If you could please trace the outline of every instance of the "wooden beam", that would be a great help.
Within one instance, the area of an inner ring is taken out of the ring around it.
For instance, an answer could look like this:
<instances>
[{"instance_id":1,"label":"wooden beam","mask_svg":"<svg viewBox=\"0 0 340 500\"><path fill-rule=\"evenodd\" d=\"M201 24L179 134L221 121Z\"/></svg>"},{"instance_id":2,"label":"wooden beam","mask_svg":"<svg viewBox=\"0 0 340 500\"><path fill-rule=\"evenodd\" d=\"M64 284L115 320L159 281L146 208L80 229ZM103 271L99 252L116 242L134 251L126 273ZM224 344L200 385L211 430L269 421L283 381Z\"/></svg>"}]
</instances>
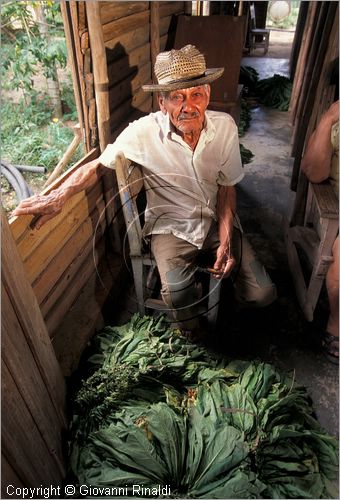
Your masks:
<instances>
[{"instance_id":1,"label":"wooden beam","mask_svg":"<svg viewBox=\"0 0 340 500\"><path fill-rule=\"evenodd\" d=\"M38 367L61 423L65 423L64 409L65 399L65 384L58 365L37 300L28 281L24 267L17 248L14 242L6 216L2 213L2 281L18 314L27 342L31 349L36 363Z\"/></svg>"},{"instance_id":2,"label":"wooden beam","mask_svg":"<svg viewBox=\"0 0 340 500\"><path fill-rule=\"evenodd\" d=\"M129 80L134 77L139 69L143 67L146 63L150 62L150 43L146 43L146 44L139 47L129 53L124 55L110 64L108 68L109 85L110 89L116 84L125 80Z\"/></svg>"},{"instance_id":3,"label":"wooden beam","mask_svg":"<svg viewBox=\"0 0 340 500\"><path fill-rule=\"evenodd\" d=\"M159 22L160 18L159 7L159 1L150 2L150 36L151 52L152 74L153 83L157 83L153 68L155 64L156 58L160 51L160 39ZM158 110L158 105L157 94L153 92L153 111Z\"/></svg>"},{"instance_id":4,"label":"wooden beam","mask_svg":"<svg viewBox=\"0 0 340 500\"><path fill-rule=\"evenodd\" d=\"M130 16L130 15L148 10L149 6L149 2L137 1L139 2L127 1L121 2L113 1L101 1L99 5L100 7L100 16L102 24L106 24L113 21L121 18Z\"/></svg>"},{"instance_id":5,"label":"wooden beam","mask_svg":"<svg viewBox=\"0 0 340 500\"><path fill-rule=\"evenodd\" d=\"M138 72L132 80L129 78L122 81L110 89L109 96L109 100L110 112L114 111L115 109L127 99L131 98L131 106L135 108L135 95L140 89L143 84L150 81L151 69L151 65L149 61L148 63L141 67Z\"/></svg>"},{"instance_id":6,"label":"wooden beam","mask_svg":"<svg viewBox=\"0 0 340 500\"><path fill-rule=\"evenodd\" d=\"M20 321L13 307L9 306L11 301L6 290L5 285L2 288L2 296L3 304L7 304L6 312L3 316L2 321L3 333L2 337L1 354L2 359L11 374L20 394L35 422L46 448L47 461L56 469L56 474L62 477L65 475L62 446L62 430L59 420L59 416L56 412L52 402L51 404L50 396L35 362L34 356L24 336ZM41 405L44 405L44 411L41 411ZM6 394L3 399L7 401Z\"/></svg>"},{"instance_id":7,"label":"wooden beam","mask_svg":"<svg viewBox=\"0 0 340 500\"><path fill-rule=\"evenodd\" d=\"M107 61L109 62L114 61L127 54L129 55L131 52L141 46L143 46L149 43L149 24L147 24L119 36L114 36L109 40L105 41L105 46L107 50Z\"/></svg>"},{"instance_id":8,"label":"wooden beam","mask_svg":"<svg viewBox=\"0 0 340 500\"><path fill-rule=\"evenodd\" d=\"M297 63L297 68L293 84L292 93L292 97L290 103L290 116L292 125L295 124L298 102L301 97L301 89L306 76L305 73L306 67L310 53L310 49L316 21L315 22L318 5L317 2L310 2L307 17L304 33L302 39L301 46Z\"/></svg>"},{"instance_id":9,"label":"wooden beam","mask_svg":"<svg viewBox=\"0 0 340 500\"><path fill-rule=\"evenodd\" d=\"M74 51L70 53L75 59L75 63L78 74L78 79L80 87L80 93L82 105L84 125L84 139L87 153L91 150L90 140L90 134L88 116L88 110L86 100L86 88L84 74L85 76L84 65L84 56L81 49L80 42L80 29L79 22L84 23L83 16L78 13L83 10L84 2L71 0L65 4L67 7L67 18L69 21L70 30L72 30L71 37L74 44Z\"/></svg>"},{"instance_id":10,"label":"wooden beam","mask_svg":"<svg viewBox=\"0 0 340 500\"><path fill-rule=\"evenodd\" d=\"M116 20L102 26L102 30L104 42L111 40L112 38L116 38L127 33L127 32L132 31L146 24L149 24L149 10L144 12L136 13L136 14ZM85 32L81 38L81 44L82 50L88 49L89 45L89 35ZM92 4L92 1L86 4L87 7ZM101 25L99 21L100 27Z\"/></svg>"},{"instance_id":11,"label":"wooden beam","mask_svg":"<svg viewBox=\"0 0 340 500\"><path fill-rule=\"evenodd\" d=\"M72 34L72 21L68 3L64 0L62 0L60 6L61 4L61 11L63 20L65 36L67 48L68 58L71 69L72 80L78 118L79 123L82 134L82 138L86 145L85 136L84 113L82 102L82 98L81 85L80 81L77 67L76 62L77 60L75 43Z\"/></svg>"},{"instance_id":12,"label":"wooden beam","mask_svg":"<svg viewBox=\"0 0 340 500\"><path fill-rule=\"evenodd\" d=\"M100 11L98 2L86 2L86 7L91 47L91 56L93 67L95 91L95 96L97 108L97 115L100 147L102 153L110 140L110 135L109 122L110 118L109 111L108 80L106 55L105 50L102 26L100 20Z\"/></svg>"}]
</instances>

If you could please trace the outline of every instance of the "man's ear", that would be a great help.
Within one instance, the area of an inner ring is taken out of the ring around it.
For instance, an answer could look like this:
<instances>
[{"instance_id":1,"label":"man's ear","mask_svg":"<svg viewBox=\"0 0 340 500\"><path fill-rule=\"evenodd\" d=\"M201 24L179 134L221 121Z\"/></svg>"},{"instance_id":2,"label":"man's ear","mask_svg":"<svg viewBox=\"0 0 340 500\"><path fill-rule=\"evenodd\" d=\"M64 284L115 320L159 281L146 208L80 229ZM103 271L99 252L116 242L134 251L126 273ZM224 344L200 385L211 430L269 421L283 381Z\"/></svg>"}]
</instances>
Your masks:
<instances>
[{"instance_id":1,"label":"man's ear","mask_svg":"<svg viewBox=\"0 0 340 500\"><path fill-rule=\"evenodd\" d=\"M210 101L211 87L209 84L207 84L205 85L208 98L208 105Z\"/></svg>"},{"instance_id":2,"label":"man's ear","mask_svg":"<svg viewBox=\"0 0 340 500\"><path fill-rule=\"evenodd\" d=\"M157 98L158 99L158 103L159 107L162 112L162 113L166 115L167 113L166 106L165 108L164 102L164 98L163 96L159 94Z\"/></svg>"}]
</instances>

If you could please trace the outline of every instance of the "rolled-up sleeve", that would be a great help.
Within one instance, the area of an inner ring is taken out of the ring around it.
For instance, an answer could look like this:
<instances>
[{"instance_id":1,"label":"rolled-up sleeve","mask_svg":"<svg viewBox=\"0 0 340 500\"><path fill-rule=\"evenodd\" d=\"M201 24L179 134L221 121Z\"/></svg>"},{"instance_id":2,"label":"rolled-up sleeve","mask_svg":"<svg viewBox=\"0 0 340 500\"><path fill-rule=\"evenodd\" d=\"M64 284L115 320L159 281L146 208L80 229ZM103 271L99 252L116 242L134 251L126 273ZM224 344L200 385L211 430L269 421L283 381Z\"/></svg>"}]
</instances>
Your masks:
<instances>
[{"instance_id":1,"label":"rolled-up sleeve","mask_svg":"<svg viewBox=\"0 0 340 500\"><path fill-rule=\"evenodd\" d=\"M233 122L232 122L224 140L223 157L223 162L222 162L219 170L217 183L220 185L224 185L231 186L236 184L242 180L244 176L244 170L242 165L238 135L237 125Z\"/></svg>"},{"instance_id":2,"label":"rolled-up sleeve","mask_svg":"<svg viewBox=\"0 0 340 500\"><path fill-rule=\"evenodd\" d=\"M140 141L138 132L139 128L137 120L128 126L117 138L114 143L108 145L100 156L99 160L101 164L109 168L115 169L115 159L118 153L122 152L125 156L127 158L140 164L144 154L144 149L143 145Z\"/></svg>"}]
</instances>

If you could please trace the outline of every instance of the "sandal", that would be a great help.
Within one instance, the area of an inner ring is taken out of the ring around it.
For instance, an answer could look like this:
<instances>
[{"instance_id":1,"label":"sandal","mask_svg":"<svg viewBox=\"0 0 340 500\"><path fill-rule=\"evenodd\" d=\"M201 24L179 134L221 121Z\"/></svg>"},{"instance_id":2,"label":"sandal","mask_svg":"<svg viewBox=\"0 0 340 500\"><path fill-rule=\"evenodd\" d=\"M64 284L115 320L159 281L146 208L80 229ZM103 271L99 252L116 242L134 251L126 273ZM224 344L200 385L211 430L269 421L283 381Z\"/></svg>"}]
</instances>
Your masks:
<instances>
[{"instance_id":1,"label":"sandal","mask_svg":"<svg viewBox=\"0 0 340 500\"><path fill-rule=\"evenodd\" d=\"M327 331L323 333L321 343L322 352L331 363L338 365L339 363L339 338L338 336L334 336L328 332Z\"/></svg>"},{"instance_id":2,"label":"sandal","mask_svg":"<svg viewBox=\"0 0 340 500\"><path fill-rule=\"evenodd\" d=\"M204 333L200 330L199 329L191 330L179 328L176 331L183 337L187 339L189 342L194 343L199 343L205 337Z\"/></svg>"}]
</instances>

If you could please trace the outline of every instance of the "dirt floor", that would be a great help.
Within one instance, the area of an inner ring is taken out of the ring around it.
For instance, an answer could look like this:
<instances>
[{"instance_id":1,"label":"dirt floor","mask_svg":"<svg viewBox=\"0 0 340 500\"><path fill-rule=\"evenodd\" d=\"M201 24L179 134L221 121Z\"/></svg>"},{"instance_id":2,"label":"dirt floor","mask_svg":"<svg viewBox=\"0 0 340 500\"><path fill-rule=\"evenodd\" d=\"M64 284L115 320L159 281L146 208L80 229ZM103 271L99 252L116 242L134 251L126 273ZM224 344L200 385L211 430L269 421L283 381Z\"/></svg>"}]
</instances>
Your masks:
<instances>
[{"instance_id":1,"label":"dirt floor","mask_svg":"<svg viewBox=\"0 0 340 500\"><path fill-rule=\"evenodd\" d=\"M294 39L295 31L291 30L285 30L271 29L269 39L269 48L266 57L268 58L289 59L292 44ZM251 52L251 57L261 57L263 54L263 49L258 48Z\"/></svg>"},{"instance_id":2,"label":"dirt floor","mask_svg":"<svg viewBox=\"0 0 340 500\"><path fill-rule=\"evenodd\" d=\"M297 382L307 387L313 400L315 411L322 425L335 436L339 436L339 372L338 367L329 363L322 354L320 348L320 334L325 327L328 316L328 304L325 288L322 291L312 323L306 321L298 304L288 265L283 234L285 222L289 221L296 194L290 190L290 184L293 161L291 154L291 126L288 112L283 112L257 105L252 111L252 119L250 128L241 142L255 154L254 159L250 164L245 166L246 176L239 186L238 197L238 211L244 228L259 258L265 265L278 290L278 300L271 306L262 310L244 312L230 307L228 313L220 316L220 332L216 339L218 346L222 345L226 352L232 352L236 356L258 357L274 364L282 369L294 372ZM265 57L259 50L243 58L241 64L254 67L263 79L277 73L289 77L289 57L294 36L293 32L271 31L269 51Z\"/></svg>"}]
</instances>

